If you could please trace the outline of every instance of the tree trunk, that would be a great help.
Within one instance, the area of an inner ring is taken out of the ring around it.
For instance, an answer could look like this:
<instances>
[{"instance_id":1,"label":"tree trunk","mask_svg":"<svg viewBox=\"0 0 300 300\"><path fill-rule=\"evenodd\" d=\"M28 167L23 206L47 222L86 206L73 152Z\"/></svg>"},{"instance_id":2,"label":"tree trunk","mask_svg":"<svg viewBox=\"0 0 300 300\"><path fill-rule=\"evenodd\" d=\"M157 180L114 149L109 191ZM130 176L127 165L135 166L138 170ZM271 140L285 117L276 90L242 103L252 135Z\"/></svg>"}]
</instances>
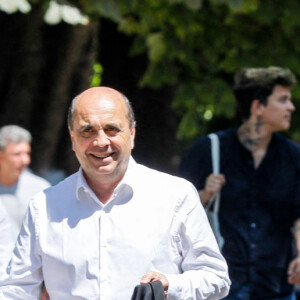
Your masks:
<instances>
[{"instance_id":1,"label":"tree trunk","mask_svg":"<svg viewBox=\"0 0 300 300\"><path fill-rule=\"evenodd\" d=\"M0 15L1 36L0 65L0 80L1 110L1 125L8 124L18 124L29 129L31 114L34 102L40 82L39 71L43 63L41 49L41 28L43 24L42 13L40 9L34 7L30 15L19 14L9 15L2 13Z\"/></svg>"},{"instance_id":2,"label":"tree trunk","mask_svg":"<svg viewBox=\"0 0 300 300\"><path fill-rule=\"evenodd\" d=\"M70 144L67 129L67 112L69 104L74 97L84 89L89 88L92 67L96 50L97 23L86 26L73 26L61 24L51 28L47 27L44 33L46 57L50 58L44 71L44 85L41 92L40 105L35 107L35 115L42 115L42 130L37 142L34 144L37 155L34 160L36 169L47 169L53 166L64 169L69 168L68 173L74 171L72 158L72 165L68 159L62 159L62 152L65 151L70 152ZM55 152L59 149L63 151Z\"/></svg>"},{"instance_id":3,"label":"tree trunk","mask_svg":"<svg viewBox=\"0 0 300 300\"><path fill-rule=\"evenodd\" d=\"M171 102L173 98L173 87L166 87L156 90L139 87L139 82L147 66L148 61L146 56L129 57L130 47L133 39L117 31L116 25L106 20L101 20L101 30L98 34L99 21L86 26L73 26L63 23L53 26L45 25L43 18L43 12L39 7L34 7L32 12L26 15L22 14L7 15L0 12L0 19L2 42L0 50L0 94L1 98L0 115L0 125L11 124L16 124L27 128L33 134L32 155L32 169L38 172L43 172L49 169L63 169L67 175L77 170L78 163L72 150L67 127L67 109L72 99L79 93L89 87L92 73L92 66L96 59L101 63L104 69L101 85L106 85L121 91L131 100L136 113L137 125L136 145L133 154L137 161L158 169L173 173L177 169L174 164L176 123L171 107Z\"/></svg>"},{"instance_id":4,"label":"tree trunk","mask_svg":"<svg viewBox=\"0 0 300 300\"><path fill-rule=\"evenodd\" d=\"M85 89L89 87L92 69L97 49L98 23L93 23L87 26L73 26L63 23L53 26L45 25L42 8L34 6L29 15L19 14L8 15L0 12L0 19L2 43L0 50L0 94L1 98L0 117L0 125L17 124L29 130L33 135L31 168L38 172L42 172L46 169L57 168L64 169L68 175L79 167L72 150L67 128L67 110L72 98Z\"/></svg>"}]
</instances>

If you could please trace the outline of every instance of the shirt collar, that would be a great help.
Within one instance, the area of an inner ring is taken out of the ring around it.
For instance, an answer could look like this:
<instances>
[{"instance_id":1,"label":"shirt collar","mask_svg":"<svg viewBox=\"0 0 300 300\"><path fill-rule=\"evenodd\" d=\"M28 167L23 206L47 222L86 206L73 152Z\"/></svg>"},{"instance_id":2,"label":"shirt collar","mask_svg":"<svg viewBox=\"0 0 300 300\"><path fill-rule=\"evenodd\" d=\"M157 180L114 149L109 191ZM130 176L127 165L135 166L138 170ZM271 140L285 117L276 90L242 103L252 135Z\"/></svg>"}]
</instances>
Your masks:
<instances>
[{"instance_id":1,"label":"shirt collar","mask_svg":"<svg viewBox=\"0 0 300 300\"><path fill-rule=\"evenodd\" d=\"M85 200L88 196L92 198L96 201L101 204L97 197L93 191L89 186L83 174L82 166L81 168L80 166L78 173L76 188L76 194L77 200Z\"/></svg>"},{"instance_id":2,"label":"shirt collar","mask_svg":"<svg viewBox=\"0 0 300 300\"><path fill-rule=\"evenodd\" d=\"M102 207L106 205L111 202L112 199L107 203L104 205L100 202L98 198L91 188L89 186L83 174L82 166L81 168L80 166L78 173L78 175L76 187L76 197L78 201L83 200L85 200L88 195L91 198L95 201ZM130 157L127 169L124 176L120 182L115 189L114 194L114 199L118 195L121 190L127 189L131 190L131 193L133 193L134 181L133 171L135 167L137 164L133 158L134 157Z\"/></svg>"},{"instance_id":3,"label":"shirt collar","mask_svg":"<svg viewBox=\"0 0 300 300\"><path fill-rule=\"evenodd\" d=\"M135 168L137 164L133 158L132 155L129 160L128 166L126 171L122 179L116 188L116 190L124 184L130 186L133 190L134 183L135 181L133 177L134 171Z\"/></svg>"}]
</instances>

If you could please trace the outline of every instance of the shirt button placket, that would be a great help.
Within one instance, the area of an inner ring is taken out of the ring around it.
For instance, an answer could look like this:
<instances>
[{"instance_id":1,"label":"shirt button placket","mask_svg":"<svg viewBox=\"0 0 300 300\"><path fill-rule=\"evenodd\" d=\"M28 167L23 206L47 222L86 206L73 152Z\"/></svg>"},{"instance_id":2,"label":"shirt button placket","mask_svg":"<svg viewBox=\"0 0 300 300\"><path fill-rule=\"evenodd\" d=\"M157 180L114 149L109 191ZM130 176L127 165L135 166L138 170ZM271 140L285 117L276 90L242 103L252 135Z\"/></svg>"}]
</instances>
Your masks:
<instances>
[{"instance_id":1,"label":"shirt button placket","mask_svg":"<svg viewBox=\"0 0 300 300\"><path fill-rule=\"evenodd\" d=\"M249 223L250 233L250 243L249 247L250 259L251 261L249 267L249 271L250 283L254 280L256 276L255 268L254 267L257 256L257 246L256 239L258 232L257 233L258 226L257 222L254 220L253 220ZM250 284L250 288L251 288L251 284Z\"/></svg>"},{"instance_id":2,"label":"shirt button placket","mask_svg":"<svg viewBox=\"0 0 300 300\"><path fill-rule=\"evenodd\" d=\"M250 228L250 250L251 248L250 252L252 254L250 254L252 259L255 258L255 250L256 248L255 237L257 234L257 223L255 221L251 221L249 226Z\"/></svg>"},{"instance_id":3,"label":"shirt button placket","mask_svg":"<svg viewBox=\"0 0 300 300\"><path fill-rule=\"evenodd\" d=\"M100 213L99 222L99 235L100 233L99 242L99 251L100 257L99 259L100 263L99 265L100 269L99 271L100 277L99 281L100 285L100 298L98 299L104 299L107 297L108 293L108 285L107 278L108 274L107 263L107 234L106 236L107 228L107 217L104 210L103 209Z\"/></svg>"},{"instance_id":4,"label":"shirt button placket","mask_svg":"<svg viewBox=\"0 0 300 300\"><path fill-rule=\"evenodd\" d=\"M250 243L249 247L250 247L249 251L250 255L250 258L252 262L255 262L257 254L257 246L256 241L255 239L258 233L257 230L258 229L257 222L256 223L253 219L249 224L250 232ZM254 266L255 264L250 263L249 268L249 273L250 283L255 279L256 275L255 274L255 270ZM251 288L251 284L250 284L250 288Z\"/></svg>"}]
</instances>

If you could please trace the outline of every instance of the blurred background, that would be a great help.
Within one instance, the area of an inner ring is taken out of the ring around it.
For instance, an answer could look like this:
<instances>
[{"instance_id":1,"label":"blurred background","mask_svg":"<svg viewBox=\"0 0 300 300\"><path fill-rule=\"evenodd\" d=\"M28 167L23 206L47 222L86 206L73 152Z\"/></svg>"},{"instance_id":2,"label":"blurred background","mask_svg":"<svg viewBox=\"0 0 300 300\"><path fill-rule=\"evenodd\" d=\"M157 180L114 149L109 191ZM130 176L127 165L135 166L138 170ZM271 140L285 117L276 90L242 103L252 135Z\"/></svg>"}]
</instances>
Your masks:
<instances>
[{"instance_id":1,"label":"blurred background","mask_svg":"<svg viewBox=\"0 0 300 300\"><path fill-rule=\"evenodd\" d=\"M31 131L33 136L31 169L53 181L49 176L55 174L62 177L78 170L78 165L69 140L66 121L67 110L72 98L88 87L102 85L112 87L124 93L131 101L136 112L137 126L136 146L133 155L137 161L160 170L175 173L181 158L187 149L197 138L210 132L237 125L239 121L236 117L235 104L231 91L234 72L243 67L266 67L272 65L290 68L300 81L300 40L298 35L300 31L300 2L296 0L133 0L80 0L76 1L22 0L0 0L0 24L1 36L0 59L0 125L17 124ZM293 118L291 129L286 134L300 143L300 114L296 111ZM292 91L296 108L300 103L300 90L300 84Z\"/></svg>"}]
</instances>

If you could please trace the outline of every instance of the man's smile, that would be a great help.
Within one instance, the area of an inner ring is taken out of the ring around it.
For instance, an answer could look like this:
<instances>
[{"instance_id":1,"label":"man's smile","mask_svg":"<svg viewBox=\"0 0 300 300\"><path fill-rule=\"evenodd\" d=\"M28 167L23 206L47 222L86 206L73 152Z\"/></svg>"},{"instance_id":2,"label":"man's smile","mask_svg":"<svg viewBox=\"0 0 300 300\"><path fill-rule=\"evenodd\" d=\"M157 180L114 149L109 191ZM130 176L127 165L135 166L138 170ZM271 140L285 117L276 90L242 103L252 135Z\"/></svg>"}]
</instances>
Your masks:
<instances>
[{"instance_id":1,"label":"man's smile","mask_svg":"<svg viewBox=\"0 0 300 300\"><path fill-rule=\"evenodd\" d=\"M91 154L93 157L100 158L106 158L111 156L112 154L113 153L105 154L97 154L93 153Z\"/></svg>"}]
</instances>

